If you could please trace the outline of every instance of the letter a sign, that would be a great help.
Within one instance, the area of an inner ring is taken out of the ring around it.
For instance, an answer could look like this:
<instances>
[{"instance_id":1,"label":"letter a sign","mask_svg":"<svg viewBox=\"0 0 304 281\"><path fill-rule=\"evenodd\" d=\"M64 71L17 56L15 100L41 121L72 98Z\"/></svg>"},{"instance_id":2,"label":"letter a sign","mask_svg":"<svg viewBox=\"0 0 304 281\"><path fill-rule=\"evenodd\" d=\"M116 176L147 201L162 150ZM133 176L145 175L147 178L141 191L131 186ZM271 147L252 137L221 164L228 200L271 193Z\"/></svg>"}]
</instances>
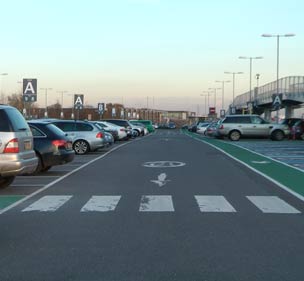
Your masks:
<instances>
[{"instance_id":1,"label":"letter a sign","mask_svg":"<svg viewBox=\"0 0 304 281\"><path fill-rule=\"evenodd\" d=\"M273 95L273 102L272 104L273 108L278 109L280 109L282 104L282 94L277 94L279 95Z\"/></svg>"},{"instance_id":2,"label":"letter a sign","mask_svg":"<svg viewBox=\"0 0 304 281\"><path fill-rule=\"evenodd\" d=\"M84 100L84 95L76 95L78 94L74 95L74 108L80 110L84 109L83 108Z\"/></svg>"},{"instance_id":3,"label":"letter a sign","mask_svg":"<svg viewBox=\"0 0 304 281\"><path fill-rule=\"evenodd\" d=\"M23 100L26 102L36 102L37 100L37 79L23 79Z\"/></svg>"}]
</instances>

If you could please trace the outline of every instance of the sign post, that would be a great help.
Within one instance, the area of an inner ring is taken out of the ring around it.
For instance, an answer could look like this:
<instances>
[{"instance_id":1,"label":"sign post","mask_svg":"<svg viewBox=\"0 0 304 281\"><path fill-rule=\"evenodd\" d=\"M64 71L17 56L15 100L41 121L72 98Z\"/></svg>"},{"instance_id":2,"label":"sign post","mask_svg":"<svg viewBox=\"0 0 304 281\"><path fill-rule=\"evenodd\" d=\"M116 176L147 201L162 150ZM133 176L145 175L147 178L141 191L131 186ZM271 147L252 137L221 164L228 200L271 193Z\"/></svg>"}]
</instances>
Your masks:
<instances>
[{"instance_id":1,"label":"sign post","mask_svg":"<svg viewBox=\"0 0 304 281\"><path fill-rule=\"evenodd\" d=\"M103 103L98 103L98 112L100 116L100 120L102 120L102 116L104 112L105 106L105 104Z\"/></svg>"}]
</instances>

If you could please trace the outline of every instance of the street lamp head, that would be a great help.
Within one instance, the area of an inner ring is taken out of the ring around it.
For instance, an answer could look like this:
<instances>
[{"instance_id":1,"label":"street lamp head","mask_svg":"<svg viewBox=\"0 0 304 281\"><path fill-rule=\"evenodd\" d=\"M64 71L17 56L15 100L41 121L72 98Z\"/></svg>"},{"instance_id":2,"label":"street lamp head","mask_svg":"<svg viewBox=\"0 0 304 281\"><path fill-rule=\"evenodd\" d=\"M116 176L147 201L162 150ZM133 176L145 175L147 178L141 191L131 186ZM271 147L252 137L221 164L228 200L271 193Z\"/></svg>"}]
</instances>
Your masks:
<instances>
[{"instance_id":1,"label":"street lamp head","mask_svg":"<svg viewBox=\"0 0 304 281\"><path fill-rule=\"evenodd\" d=\"M283 35L286 37L294 37L296 35L292 33L288 33L288 34Z\"/></svg>"},{"instance_id":2,"label":"street lamp head","mask_svg":"<svg viewBox=\"0 0 304 281\"><path fill-rule=\"evenodd\" d=\"M259 57L253 57L253 59L263 59L263 57L261 56L257 56Z\"/></svg>"},{"instance_id":3,"label":"street lamp head","mask_svg":"<svg viewBox=\"0 0 304 281\"><path fill-rule=\"evenodd\" d=\"M8 73L1 73L2 76L4 76L8 75Z\"/></svg>"},{"instance_id":4,"label":"street lamp head","mask_svg":"<svg viewBox=\"0 0 304 281\"><path fill-rule=\"evenodd\" d=\"M239 59L248 59L248 57L243 56L239 56Z\"/></svg>"},{"instance_id":5,"label":"street lamp head","mask_svg":"<svg viewBox=\"0 0 304 281\"><path fill-rule=\"evenodd\" d=\"M274 37L274 35L270 34L263 34L260 36L265 37Z\"/></svg>"}]
</instances>

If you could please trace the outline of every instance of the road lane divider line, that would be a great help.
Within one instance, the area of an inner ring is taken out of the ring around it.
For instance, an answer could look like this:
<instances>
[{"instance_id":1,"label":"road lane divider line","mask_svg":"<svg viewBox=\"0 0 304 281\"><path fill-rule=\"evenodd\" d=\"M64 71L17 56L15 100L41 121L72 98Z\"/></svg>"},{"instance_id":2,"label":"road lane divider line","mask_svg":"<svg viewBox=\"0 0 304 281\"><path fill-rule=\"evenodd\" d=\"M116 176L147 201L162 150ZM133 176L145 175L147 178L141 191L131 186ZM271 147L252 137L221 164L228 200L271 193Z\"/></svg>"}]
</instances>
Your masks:
<instances>
[{"instance_id":1,"label":"road lane divider line","mask_svg":"<svg viewBox=\"0 0 304 281\"><path fill-rule=\"evenodd\" d=\"M201 212L236 212L235 208L228 202L224 196L214 196L216 195L206 196L196 195L195 198L197 202Z\"/></svg>"},{"instance_id":2,"label":"road lane divider line","mask_svg":"<svg viewBox=\"0 0 304 281\"><path fill-rule=\"evenodd\" d=\"M30 212L34 211L43 212L53 212L60 208L62 206L69 200L72 198L72 195L59 195L61 196L53 195L49 195L41 198L26 208L21 211L24 212Z\"/></svg>"},{"instance_id":3,"label":"road lane divider line","mask_svg":"<svg viewBox=\"0 0 304 281\"><path fill-rule=\"evenodd\" d=\"M299 182L300 183L297 187L296 191L294 191L292 187L286 185L277 180L247 163L235 157L221 148L213 144L198 137L197 137L186 133L184 134L193 139L204 143L212 147L221 152L230 158L241 164L256 173L262 176L263 177L276 185L294 196L304 202L304 196L300 193L302 189L302 191L303 195L304 193L302 186L303 188L303 183ZM243 149L249 153L255 154L261 158L265 158L282 165L294 170L294 171L299 173L299 169L297 169L294 167L283 165L283 163L264 156L263 155L259 155L256 153L245 149ZM242 149L242 147L241 147L233 145L232 146L232 147L236 147ZM231 144L226 143L228 144L226 145L231 145ZM283 173L283 175L285 174L287 173Z\"/></svg>"},{"instance_id":4,"label":"road lane divider line","mask_svg":"<svg viewBox=\"0 0 304 281\"><path fill-rule=\"evenodd\" d=\"M150 195L146 195L141 197L141 199L139 211L142 212L174 212L174 208L171 195L158 195L154 196Z\"/></svg>"},{"instance_id":5,"label":"road lane divider line","mask_svg":"<svg viewBox=\"0 0 304 281\"><path fill-rule=\"evenodd\" d=\"M107 195L109 196L92 196L90 200L82 207L81 212L105 212L114 211L116 208L121 198L121 196L113 196Z\"/></svg>"},{"instance_id":6,"label":"road lane divider line","mask_svg":"<svg viewBox=\"0 0 304 281\"><path fill-rule=\"evenodd\" d=\"M109 151L102 155L82 165L74 170L63 176L62 176L59 178L48 184L42 188L32 193L18 201L1 210L0 211L0 215L6 212L22 203L27 200L44 191L73 174L84 168L93 163L105 157L111 153L121 148L122 147L132 143L134 142L127 142L115 147Z\"/></svg>"},{"instance_id":7,"label":"road lane divider line","mask_svg":"<svg viewBox=\"0 0 304 281\"><path fill-rule=\"evenodd\" d=\"M297 214L301 213L301 212L287 203L283 200L276 196L246 196L248 200L249 200L259 209L264 213L288 214Z\"/></svg>"}]
</instances>

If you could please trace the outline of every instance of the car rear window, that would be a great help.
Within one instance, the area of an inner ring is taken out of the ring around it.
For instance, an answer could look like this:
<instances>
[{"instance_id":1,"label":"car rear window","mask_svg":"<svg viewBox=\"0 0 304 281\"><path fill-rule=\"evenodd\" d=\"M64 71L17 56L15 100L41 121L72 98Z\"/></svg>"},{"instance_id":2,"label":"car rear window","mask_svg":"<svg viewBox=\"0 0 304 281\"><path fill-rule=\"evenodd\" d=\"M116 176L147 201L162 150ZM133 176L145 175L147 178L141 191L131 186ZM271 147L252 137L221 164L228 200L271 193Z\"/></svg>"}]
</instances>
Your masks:
<instances>
[{"instance_id":1,"label":"car rear window","mask_svg":"<svg viewBox=\"0 0 304 281\"><path fill-rule=\"evenodd\" d=\"M30 130L28 125L26 121L22 115L17 109L12 108L8 108L4 110L1 110L3 115L1 116L0 117L1 122L0 123L3 123L2 120L3 117L4 124L3 129L6 129L6 132L13 131L28 131ZM3 116L6 115L6 118ZM1 128L0 131L2 131Z\"/></svg>"},{"instance_id":2,"label":"car rear window","mask_svg":"<svg viewBox=\"0 0 304 281\"><path fill-rule=\"evenodd\" d=\"M47 124L46 126L50 131L54 132L54 134L61 136L61 135L65 135L65 133L59 128L53 124Z\"/></svg>"},{"instance_id":3,"label":"car rear window","mask_svg":"<svg viewBox=\"0 0 304 281\"><path fill-rule=\"evenodd\" d=\"M81 123L77 123L76 126L76 130L79 131L93 131L94 127L89 124Z\"/></svg>"},{"instance_id":4,"label":"car rear window","mask_svg":"<svg viewBox=\"0 0 304 281\"><path fill-rule=\"evenodd\" d=\"M75 131L75 123L73 122L54 122L55 125L60 129L65 132L68 131L68 132L73 131Z\"/></svg>"},{"instance_id":5,"label":"car rear window","mask_svg":"<svg viewBox=\"0 0 304 281\"><path fill-rule=\"evenodd\" d=\"M12 128L11 130L10 122L7 115L6 114L4 110L0 110L0 132L11 132Z\"/></svg>"}]
</instances>

